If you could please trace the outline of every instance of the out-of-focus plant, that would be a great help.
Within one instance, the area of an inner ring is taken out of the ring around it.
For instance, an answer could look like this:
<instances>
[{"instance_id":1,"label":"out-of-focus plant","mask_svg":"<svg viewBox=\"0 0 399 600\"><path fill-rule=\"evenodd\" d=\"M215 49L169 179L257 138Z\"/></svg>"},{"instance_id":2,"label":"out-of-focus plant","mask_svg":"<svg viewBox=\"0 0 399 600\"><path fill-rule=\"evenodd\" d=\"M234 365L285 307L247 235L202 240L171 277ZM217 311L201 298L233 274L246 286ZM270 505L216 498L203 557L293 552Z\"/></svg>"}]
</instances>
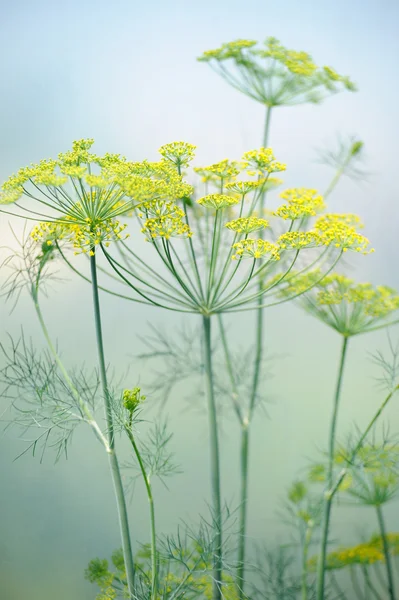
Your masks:
<instances>
[{"instance_id":1,"label":"out-of-focus plant","mask_svg":"<svg viewBox=\"0 0 399 600\"><path fill-rule=\"evenodd\" d=\"M362 166L364 151L364 144L360 139L355 136L349 136L347 139L339 138L337 148L333 150L329 148L319 150L318 155L318 162L328 165L334 169L335 174L323 195L326 197L332 193L332 192L343 175L355 180L364 180L367 176L367 172Z\"/></svg>"},{"instance_id":2,"label":"out-of-focus plant","mask_svg":"<svg viewBox=\"0 0 399 600\"><path fill-rule=\"evenodd\" d=\"M390 552L383 511L383 506L397 495L399 488L399 476L398 472L399 454L399 449L397 445L388 442L381 444L365 445L359 451L355 463L349 466L349 476L351 483L345 491L354 499L355 506L369 506L375 508L379 529L379 542L383 555L386 568L387 586L390 600L395 600L394 581ZM344 448L338 450L335 462L343 464L347 462L348 451Z\"/></svg>"},{"instance_id":3,"label":"out-of-focus plant","mask_svg":"<svg viewBox=\"0 0 399 600\"><path fill-rule=\"evenodd\" d=\"M349 340L354 336L362 334L392 325L395 321L392 316L399 307L399 295L389 287L383 286L374 287L369 283L357 284L351 279L339 274L330 274L325 277L314 286L302 297L298 301L305 310L339 333L342 339L341 351L329 433L329 454L325 494L323 526L320 551L320 561L318 573L318 600L323 599L324 589L324 568L333 495L331 491L334 487L333 472L336 443L336 429L344 370ZM292 295L310 287L310 281L315 281L320 273L316 270L303 275L297 276L293 273L284 293Z\"/></svg>"},{"instance_id":4,"label":"out-of-focus plant","mask_svg":"<svg viewBox=\"0 0 399 600\"><path fill-rule=\"evenodd\" d=\"M329 578L332 589L343 599L350 599L343 590L336 577L340 572L349 570L350 577L354 593L361 600L368 597L369 591L378 600L383 600L387 593L392 597L387 583L381 576L379 568L382 564L387 568L386 557L397 557L399 553L399 534L385 532L384 536L374 535L368 540L355 545L346 547L342 546L327 554L326 561L326 573ZM310 571L315 571L318 559L314 557L308 561L308 567ZM357 572L359 568L364 580L366 595L362 592Z\"/></svg>"},{"instance_id":5,"label":"out-of-focus plant","mask_svg":"<svg viewBox=\"0 0 399 600\"><path fill-rule=\"evenodd\" d=\"M159 539L159 550L157 554L158 580L157 589L158 597L167 600L186 598L204 598L208 599L212 597L212 577L211 579L216 530L213 523L201 518L198 528L189 526L185 523L179 528L176 535L167 535ZM118 550L112 554L112 567L106 559L96 558L90 562L85 573L87 579L98 586L101 591L96 600L106 600L124 596L128 593L125 568L122 551ZM150 597L152 586L152 554L150 545L143 545L135 556L136 574L136 597L143 599ZM230 572L230 566L227 561L223 566L223 579L220 583L223 598L227 600L237 600L237 591L234 579ZM225 527L228 531L232 525L227 514L225 521ZM225 555L230 552L225 540Z\"/></svg>"},{"instance_id":6,"label":"out-of-focus plant","mask_svg":"<svg viewBox=\"0 0 399 600\"><path fill-rule=\"evenodd\" d=\"M207 63L232 86L244 94L266 106L268 116L272 107L283 106L290 106L306 103L319 103L329 96L343 90L355 91L356 87L348 77L340 75L330 66L318 67L309 54L303 51L297 51L286 48L275 37L268 37L264 44L251 40L238 40L222 44L219 48L205 51L198 60Z\"/></svg>"},{"instance_id":7,"label":"out-of-focus plant","mask_svg":"<svg viewBox=\"0 0 399 600\"><path fill-rule=\"evenodd\" d=\"M294 529L297 532L300 551L301 577L301 600L308 600L310 590L314 589L314 581L310 586L308 578L308 558L310 546L313 542L314 535L321 523L322 511L322 501L319 494L314 494L307 483L301 480L296 480L289 488L285 505L285 511L282 517L286 522L288 514L288 522Z\"/></svg>"}]
</instances>

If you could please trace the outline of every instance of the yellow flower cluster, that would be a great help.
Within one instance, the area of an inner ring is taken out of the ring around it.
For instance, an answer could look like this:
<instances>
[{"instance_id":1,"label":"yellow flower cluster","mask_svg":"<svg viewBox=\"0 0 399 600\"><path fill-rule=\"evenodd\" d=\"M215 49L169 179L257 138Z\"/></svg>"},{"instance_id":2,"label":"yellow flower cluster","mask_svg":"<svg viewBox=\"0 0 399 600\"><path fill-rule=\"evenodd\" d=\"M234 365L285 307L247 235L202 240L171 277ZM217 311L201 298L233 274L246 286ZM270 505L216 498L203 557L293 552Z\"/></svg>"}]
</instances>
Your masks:
<instances>
[{"instance_id":1,"label":"yellow flower cluster","mask_svg":"<svg viewBox=\"0 0 399 600\"><path fill-rule=\"evenodd\" d=\"M239 58L243 50L246 50L255 46L256 46L257 42L252 40L239 39L234 41L222 44L220 48L212 50L205 51L201 57L200 56L198 60L205 62L207 62L213 59L220 61L235 57L235 58Z\"/></svg>"},{"instance_id":2,"label":"yellow flower cluster","mask_svg":"<svg viewBox=\"0 0 399 600\"><path fill-rule=\"evenodd\" d=\"M159 153L167 160L171 162L175 165L179 167L183 166L184 167L188 165L190 161L194 158L195 154L196 146L182 141L177 141L179 142L174 142L164 145L159 148Z\"/></svg>"},{"instance_id":3,"label":"yellow flower cluster","mask_svg":"<svg viewBox=\"0 0 399 600\"><path fill-rule=\"evenodd\" d=\"M349 566L362 565L371 565L380 562L385 562L385 558L383 550L383 541L381 535L373 535L369 541L350 547L343 547L329 553L326 558L326 569L331 570L342 569ZM399 554L399 533L386 533L386 539L391 553L395 555ZM308 565L311 570L315 570L317 565L317 557L315 556L309 560Z\"/></svg>"},{"instance_id":4,"label":"yellow flower cluster","mask_svg":"<svg viewBox=\"0 0 399 600\"><path fill-rule=\"evenodd\" d=\"M32 230L31 237L35 242L52 246L56 241L64 239L70 240L75 250L75 254L86 253L93 256L93 249L100 244L104 244L107 248L111 242L128 238L130 234L122 234L128 225L120 223L117 219L109 219L96 224L90 223L84 224L61 222L57 221L52 223L45 222L41 223Z\"/></svg>"},{"instance_id":5,"label":"yellow flower cluster","mask_svg":"<svg viewBox=\"0 0 399 600\"><path fill-rule=\"evenodd\" d=\"M280 198L287 200L287 203L279 207L274 214L285 219L295 220L300 218L314 216L326 208L323 198L315 189L296 188L292 188L284 191L280 194Z\"/></svg>"},{"instance_id":6,"label":"yellow flower cluster","mask_svg":"<svg viewBox=\"0 0 399 600\"><path fill-rule=\"evenodd\" d=\"M122 401L125 408L132 414L138 407L147 397L141 394L141 387L136 387L130 390L127 389L123 391L122 396Z\"/></svg>"},{"instance_id":7,"label":"yellow flower cluster","mask_svg":"<svg viewBox=\"0 0 399 600\"><path fill-rule=\"evenodd\" d=\"M140 203L138 209L138 213L141 218L157 218L167 216L171 216L183 218L185 214L183 210L177 206L174 202L165 200L157 199L152 200Z\"/></svg>"},{"instance_id":8,"label":"yellow flower cluster","mask_svg":"<svg viewBox=\"0 0 399 600\"><path fill-rule=\"evenodd\" d=\"M220 209L237 204L241 201L237 198L233 197L222 194L209 194L197 200L197 203L203 206L210 208L216 209L216 210Z\"/></svg>"},{"instance_id":9,"label":"yellow flower cluster","mask_svg":"<svg viewBox=\"0 0 399 600\"><path fill-rule=\"evenodd\" d=\"M298 250L306 248L314 248L319 247L325 245L325 240L321 235L314 231L309 231L307 232L288 232L280 236L277 241L278 244L281 249L288 249Z\"/></svg>"},{"instance_id":10,"label":"yellow flower cluster","mask_svg":"<svg viewBox=\"0 0 399 600\"><path fill-rule=\"evenodd\" d=\"M318 102L329 93L333 93L343 88L352 91L357 89L349 77L340 75L332 68L328 66L319 68L307 52L292 50L285 47L275 37L268 37L263 46L257 46L257 42L250 40L238 40L223 44L218 48L206 51L199 57L199 61L211 63L218 72L230 83L245 94L267 106L290 105L305 101ZM220 65L224 61L231 61L226 65Z\"/></svg>"},{"instance_id":11,"label":"yellow flower cluster","mask_svg":"<svg viewBox=\"0 0 399 600\"><path fill-rule=\"evenodd\" d=\"M355 226L361 226L360 220L356 215L346 214L327 214L318 218L315 224L315 230L324 237L325 245L332 245L345 251L351 250L365 254L373 252L368 239L364 236L357 233Z\"/></svg>"},{"instance_id":12,"label":"yellow flower cluster","mask_svg":"<svg viewBox=\"0 0 399 600\"><path fill-rule=\"evenodd\" d=\"M257 150L248 151L243 154L243 165L247 170L248 174L253 176L257 175L260 176L264 176L267 174L286 170L286 165L275 160L275 157L271 148L266 148L262 147Z\"/></svg>"},{"instance_id":13,"label":"yellow flower cluster","mask_svg":"<svg viewBox=\"0 0 399 600\"><path fill-rule=\"evenodd\" d=\"M281 292L288 297L304 294L302 298L302 303L305 309L328 325L344 335L349 336L368 331L375 323L379 323L391 316L393 312L399 309L399 294L394 290L386 286L373 286L368 283L356 284L351 278L338 274L331 274L323 277L322 270L316 269L304 274L292 274L286 281L286 287ZM384 324L389 326L389 320Z\"/></svg>"},{"instance_id":14,"label":"yellow flower cluster","mask_svg":"<svg viewBox=\"0 0 399 600\"><path fill-rule=\"evenodd\" d=\"M329 90L332 83L341 83L349 90L353 91L356 89L353 83L348 77L340 75L331 67L325 66L320 69L313 61L312 57L307 53L303 51L296 51L287 49L275 37L270 37L265 42L266 48L261 50L255 51L259 56L272 59L276 61L294 75L304 78L318 78Z\"/></svg>"},{"instance_id":15,"label":"yellow flower cluster","mask_svg":"<svg viewBox=\"0 0 399 600\"><path fill-rule=\"evenodd\" d=\"M267 220L261 218L253 217L243 217L230 221L224 226L237 233L241 233L248 234L248 233L268 227L269 223Z\"/></svg>"},{"instance_id":16,"label":"yellow flower cluster","mask_svg":"<svg viewBox=\"0 0 399 600\"><path fill-rule=\"evenodd\" d=\"M150 240L158 237L162 237L169 240L172 237L181 237L188 238L192 236L192 232L189 226L183 222L182 218L178 216L171 216L168 215L157 218L147 219L141 231L146 234Z\"/></svg>"},{"instance_id":17,"label":"yellow flower cluster","mask_svg":"<svg viewBox=\"0 0 399 600\"><path fill-rule=\"evenodd\" d=\"M266 179L260 179L257 181L234 181L226 184L226 189L230 191L238 193L244 196L250 192L260 187L265 185ZM270 179L267 181L270 182Z\"/></svg>"},{"instance_id":18,"label":"yellow flower cluster","mask_svg":"<svg viewBox=\"0 0 399 600\"><path fill-rule=\"evenodd\" d=\"M247 239L236 243L232 247L236 253L231 257L235 260L243 258L250 258L257 259L267 255L270 260L280 260L279 248L276 244L260 239L255 240L253 239Z\"/></svg>"},{"instance_id":19,"label":"yellow flower cluster","mask_svg":"<svg viewBox=\"0 0 399 600\"><path fill-rule=\"evenodd\" d=\"M353 280L338 274L332 274L323 278L318 285L317 302L321 305L335 305L344 303L361 305L362 312L368 316L377 318L386 316L399 308L399 296L396 291L389 287L385 286L378 286L374 287L369 283L365 283L355 284Z\"/></svg>"},{"instance_id":20,"label":"yellow flower cluster","mask_svg":"<svg viewBox=\"0 0 399 600\"><path fill-rule=\"evenodd\" d=\"M224 181L235 178L239 173L238 163L234 161L229 161L227 158L221 161L205 167L197 167L193 169L196 173L204 178L210 177L211 179L215 177L223 180Z\"/></svg>"},{"instance_id":21,"label":"yellow flower cluster","mask_svg":"<svg viewBox=\"0 0 399 600\"><path fill-rule=\"evenodd\" d=\"M331 570L341 569L348 566L357 565L370 565L375 563L384 561L384 555L382 550L369 543L363 543L352 547L339 549L339 550L329 553L326 558L326 569Z\"/></svg>"}]
</instances>

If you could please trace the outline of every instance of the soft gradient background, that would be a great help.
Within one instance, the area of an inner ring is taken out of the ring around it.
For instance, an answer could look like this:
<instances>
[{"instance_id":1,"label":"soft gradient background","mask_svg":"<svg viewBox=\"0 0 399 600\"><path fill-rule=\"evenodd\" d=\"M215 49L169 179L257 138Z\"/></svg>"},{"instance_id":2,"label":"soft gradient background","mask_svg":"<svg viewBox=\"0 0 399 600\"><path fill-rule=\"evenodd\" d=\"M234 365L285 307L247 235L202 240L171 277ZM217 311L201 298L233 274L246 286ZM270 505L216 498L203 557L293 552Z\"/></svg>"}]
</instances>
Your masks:
<instances>
[{"instance_id":1,"label":"soft gradient background","mask_svg":"<svg viewBox=\"0 0 399 600\"><path fill-rule=\"evenodd\" d=\"M332 171L315 163L315 148L334 143L336 133L356 134L365 141L370 179L366 185L343 180L330 202L334 210L360 213L367 225L367 233L377 250L373 255L350 261L359 279L399 286L397 263L397 194L398 2L386 0L377 4L368 0L324 2L287 0L283 2L222 0L138 2L134 0L49 2L44 0L2 2L0 19L1 181L19 167L68 149L73 139L95 137L97 152L120 152L134 160L155 159L159 145L179 138L198 145L197 164L238 157L246 150L260 146L263 108L232 89L206 66L194 60L204 50L239 37L259 39L274 35L291 48L308 50L319 64L327 64L352 77L360 87L357 94L343 93L321 105L279 109L272 118L271 143L278 158L289 165L284 179L287 185L325 188ZM88 429L78 431L68 459L54 466L50 453L42 464L28 456L13 462L24 446L10 433L0 439L0 600L69 600L94 598L96 592L82 577L89 558L109 555L119 544L116 513L106 458ZM291 306L268 312L267 343L270 353L285 356L274 361L267 418L259 419L253 436L249 530L251 539L279 542L286 533L275 517L278 502L297 473L325 444L339 349L339 337ZM168 408L177 459L183 464L184 473L173 480L170 491L156 487L159 531L174 531L180 518L196 518L208 499L207 419L198 411L185 411L191 383L180 387ZM90 289L71 277L69 285L60 285L45 308L51 334L59 339L66 362L95 364ZM136 336L148 334L147 322L173 330L180 325L181 317L104 298L105 332L109 361L122 371L143 348ZM381 397L374 378L379 373L370 364L368 353L386 346L385 334L356 338L350 351L339 424L340 434L346 433L354 422L364 426ZM223 427L222 449L224 498L237 503L238 459L238 432L232 418ZM1 300L0 340L4 342L7 331L18 336L21 325L40 347L42 339L29 298L23 297L13 315ZM335 510L334 531L342 543L350 542L358 532L373 533L375 517L366 511ZM148 541L146 502L139 485L130 508L134 543ZM250 342L251 316L231 318L237 348ZM0 216L0 246L12 243L8 218ZM391 405L385 417L394 432L399 428L397 401ZM152 378L149 368L131 368L133 383ZM390 530L399 530L396 504L386 510Z\"/></svg>"}]
</instances>

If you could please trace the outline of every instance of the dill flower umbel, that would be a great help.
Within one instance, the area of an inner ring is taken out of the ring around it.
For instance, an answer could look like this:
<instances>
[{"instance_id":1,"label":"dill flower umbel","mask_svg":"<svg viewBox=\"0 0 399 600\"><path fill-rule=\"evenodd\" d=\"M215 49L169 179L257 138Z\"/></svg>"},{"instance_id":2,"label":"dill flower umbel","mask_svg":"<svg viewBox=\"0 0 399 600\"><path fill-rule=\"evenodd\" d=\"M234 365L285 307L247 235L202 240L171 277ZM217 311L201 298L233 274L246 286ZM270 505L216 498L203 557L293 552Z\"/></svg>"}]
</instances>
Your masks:
<instances>
[{"instance_id":1,"label":"dill flower umbel","mask_svg":"<svg viewBox=\"0 0 399 600\"><path fill-rule=\"evenodd\" d=\"M194 158L195 154L196 146L181 141L179 142L174 142L164 145L160 147L159 152L165 159L171 162L179 168L182 167L186 167L189 163Z\"/></svg>"},{"instance_id":2,"label":"dill flower umbel","mask_svg":"<svg viewBox=\"0 0 399 600\"><path fill-rule=\"evenodd\" d=\"M45 242L50 245L58 239L64 239L71 242L76 252L93 253L95 246L102 244L109 246L110 242L125 239L129 236L124 232L126 225L117 220L118 216L129 215L136 209L149 219L161 218L159 223L150 220L143 228L152 235L190 235L189 229L181 220L185 213L175 205L175 200L191 194L193 190L189 184L185 183L170 160L173 154L182 164L192 156L194 147L188 144L176 143L163 146L161 150L169 158L158 162L148 162L132 163L117 154L94 155L91 151L93 139L73 141L72 150L59 154L57 159L45 160L21 169L3 184L0 203L10 204L11 200L21 209L19 201L26 198L39 204L37 210L29 208L29 217L36 216L41 220L46 219L32 231L32 238L39 243Z\"/></svg>"},{"instance_id":3,"label":"dill flower umbel","mask_svg":"<svg viewBox=\"0 0 399 600\"><path fill-rule=\"evenodd\" d=\"M142 229L142 232L148 235L148 237L153 239L158 237L162 237L169 240L172 237L192 237L192 232L189 226L183 222L181 216L171 216L167 215L156 218L146 220Z\"/></svg>"},{"instance_id":4,"label":"dill flower umbel","mask_svg":"<svg viewBox=\"0 0 399 600\"><path fill-rule=\"evenodd\" d=\"M295 188L284 190L280 195L281 198L287 200L287 203L282 205L276 210L274 214L285 219L295 220L300 218L314 216L319 212L323 211L326 207L322 197L315 189Z\"/></svg>"},{"instance_id":5,"label":"dill flower umbel","mask_svg":"<svg viewBox=\"0 0 399 600\"><path fill-rule=\"evenodd\" d=\"M226 159L205 167L194 167L193 171L204 177L208 176L216 178L220 180L227 181L235 178L239 174L240 170L237 162Z\"/></svg>"},{"instance_id":6,"label":"dill flower umbel","mask_svg":"<svg viewBox=\"0 0 399 600\"><path fill-rule=\"evenodd\" d=\"M260 179L257 181L234 181L226 184L226 188L227 190L241 194L244 196L250 192L255 190L261 187L263 187L267 180L265 179ZM270 178L268 181L270 182Z\"/></svg>"},{"instance_id":7,"label":"dill flower umbel","mask_svg":"<svg viewBox=\"0 0 399 600\"><path fill-rule=\"evenodd\" d=\"M197 203L208 208L213 208L217 210L230 206L240 203L239 199L234 197L222 194L210 194L197 200Z\"/></svg>"},{"instance_id":8,"label":"dill flower umbel","mask_svg":"<svg viewBox=\"0 0 399 600\"><path fill-rule=\"evenodd\" d=\"M335 570L344 568L349 566L360 565L370 565L375 563L384 561L384 555L381 549L370 543L363 543L352 547L344 548L331 552L327 555L325 568L328 570ZM311 570L315 569L317 562L317 557L312 557L308 563Z\"/></svg>"},{"instance_id":9,"label":"dill flower umbel","mask_svg":"<svg viewBox=\"0 0 399 600\"><path fill-rule=\"evenodd\" d=\"M319 217L316 221L314 226L316 231L324 238L326 245L332 245L343 250L345 252L349 250L365 254L373 252L368 239L356 231L356 226L363 227L363 226L358 216L351 214L326 214Z\"/></svg>"},{"instance_id":10,"label":"dill flower umbel","mask_svg":"<svg viewBox=\"0 0 399 600\"><path fill-rule=\"evenodd\" d=\"M232 257L233 259L248 258L258 259L265 256L269 258L269 260L280 260L279 249L277 245L261 239L254 240L252 239L247 239L233 244L233 248L235 253Z\"/></svg>"},{"instance_id":11,"label":"dill flower umbel","mask_svg":"<svg viewBox=\"0 0 399 600\"><path fill-rule=\"evenodd\" d=\"M300 300L301 304L306 310L343 335L350 336L366 332L375 328L388 326L393 322L390 318L399 307L399 294L394 290L386 286L373 286L369 283L356 283L351 279L341 274L331 274L323 277L322 272L317 269L305 274L293 275L287 280L283 294L295 295L305 293Z\"/></svg>"},{"instance_id":12,"label":"dill flower umbel","mask_svg":"<svg viewBox=\"0 0 399 600\"><path fill-rule=\"evenodd\" d=\"M257 175L260 176L264 176L274 172L277 172L286 170L286 164L276 161L272 149L262 147L257 150L246 151L243 155L243 165L247 170L248 174L253 176Z\"/></svg>"},{"instance_id":13,"label":"dill flower umbel","mask_svg":"<svg viewBox=\"0 0 399 600\"><path fill-rule=\"evenodd\" d=\"M207 63L231 85L246 95L267 106L293 105L308 102L318 103L329 95L345 89L353 92L356 88L352 81L346 76L340 75L330 66L319 67L308 53L289 49L285 47L274 37L270 37L262 44L252 40L238 40L222 44L218 49L205 51L197 60Z\"/></svg>"},{"instance_id":14,"label":"dill flower umbel","mask_svg":"<svg viewBox=\"0 0 399 600\"><path fill-rule=\"evenodd\" d=\"M267 220L261 218L253 217L243 217L230 221L224 226L237 233L242 233L247 234L268 227L269 223Z\"/></svg>"},{"instance_id":15,"label":"dill flower umbel","mask_svg":"<svg viewBox=\"0 0 399 600\"><path fill-rule=\"evenodd\" d=\"M320 234L314 231L300 232L295 232L291 231L281 235L278 239L277 243L281 249L288 249L297 250L307 248L313 248L320 247L326 245L325 240Z\"/></svg>"}]
</instances>

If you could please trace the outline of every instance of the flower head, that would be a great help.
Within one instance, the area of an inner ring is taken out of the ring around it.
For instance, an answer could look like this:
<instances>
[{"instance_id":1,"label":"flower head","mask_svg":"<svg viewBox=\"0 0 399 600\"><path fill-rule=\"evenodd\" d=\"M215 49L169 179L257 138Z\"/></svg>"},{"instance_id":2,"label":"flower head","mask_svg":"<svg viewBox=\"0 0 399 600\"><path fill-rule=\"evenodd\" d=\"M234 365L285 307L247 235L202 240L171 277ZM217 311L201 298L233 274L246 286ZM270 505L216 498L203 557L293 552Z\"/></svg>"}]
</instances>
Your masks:
<instances>
[{"instance_id":1,"label":"flower head","mask_svg":"<svg viewBox=\"0 0 399 600\"><path fill-rule=\"evenodd\" d=\"M158 237L162 237L169 240L172 237L181 237L188 238L192 236L192 232L189 226L184 222L180 216L167 215L156 218L147 219L143 225L142 232L146 234L150 240Z\"/></svg>"},{"instance_id":2,"label":"flower head","mask_svg":"<svg viewBox=\"0 0 399 600\"><path fill-rule=\"evenodd\" d=\"M306 310L343 335L350 336L366 332L376 326L388 326L390 323L389 319L395 311L399 309L399 294L387 286L373 286L368 283L356 283L351 279L341 274L329 274L324 277L321 271L317 269L304 274L294 275L287 279L283 294L291 296L302 294L300 301Z\"/></svg>"},{"instance_id":3,"label":"flower head","mask_svg":"<svg viewBox=\"0 0 399 600\"><path fill-rule=\"evenodd\" d=\"M209 208L213 208L217 210L233 205L238 204L240 200L236 198L222 194L211 194L201 198L197 200L198 204Z\"/></svg>"},{"instance_id":4,"label":"flower head","mask_svg":"<svg viewBox=\"0 0 399 600\"><path fill-rule=\"evenodd\" d=\"M315 189L295 188L284 190L279 196L288 202L279 207L274 214L285 219L295 220L300 218L313 216L325 209L326 206L321 195Z\"/></svg>"},{"instance_id":5,"label":"flower head","mask_svg":"<svg viewBox=\"0 0 399 600\"><path fill-rule=\"evenodd\" d=\"M200 61L210 63L214 69L228 82L245 94L267 106L293 105L305 102L319 102L329 95L344 89L351 91L356 89L352 81L346 76L342 76L329 66L319 67L307 52L288 49L284 46L274 37L268 37L263 46L252 40L238 40L222 44L219 48L206 51L199 57Z\"/></svg>"},{"instance_id":6,"label":"flower head","mask_svg":"<svg viewBox=\"0 0 399 600\"><path fill-rule=\"evenodd\" d=\"M326 244L324 238L320 234L315 231L300 232L292 231L281 235L278 239L277 243L281 249L294 250L298 250L306 248L313 248L320 247Z\"/></svg>"},{"instance_id":7,"label":"flower head","mask_svg":"<svg viewBox=\"0 0 399 600\"><path fill-rule=\"evenodd\" d=\"M145 401L146 397L147 396L141 395L141 387L136 387L130 390L125 389L122 394L122 398L123 404L125 408L128 412L133 413L138 407L141 403Z\"/></svg>"},{"instance_id":8,"label":"flower head","mask_svg":"<svg viewBox=\"0 0 399 600\"><path fill-rule=\"evenodd\" d=\"M234 181L226 184L226 189L230 191L235 192L244 196L249 193L265 185L266 181L265 179L260 179L257 181Z\"/></svg>"},{"instance_id":9,"label":"flower head","mask_svg":"<svg viewBox=\"0 0 399 600\"><path fill-rule=\"evenodd\" d=\"M356 231L356 226L362 227L361 221L356 215L348 214L325 214L317 219L315 223L315 230L324 238L325 244L340 248L345 252L349 250L366 254L373 252L368 239Z\"/></svg>"},{"instance_id":10,"label":"flower head","mask_svg":"<svg viewBox=\"0 0 399 600\"><path fill-rule=\"evenodd\" d=\"M242 233L247 234L268 227L269 223L267 220L255 217L243 217L230 221L224 226L237 233Z\"/></svg>"},{"instance_id":11,"label":"flower head","mask_svg":"<svg viewBox=\"0 0 399 600\"><path fill-rule=\"evenodd\" d=\"M210 165L205 167L195 167L193 170L197 173L203 177L209 176L226 181L233 179L239 174L240 170L237 163L234 161L229 161L227 158L221 161Z\"/></svg>"},{"instance_id":12,"label":"flower head","mask_svg":"<svg viewBox=\"0 0 399 600\"><path fill-rule=\"evenodd\" d=\"M236 243L231 247L235 250L235 254L231 257L234 259L249 258L257 259L265 256L269 258L269 260L280 260L279 252L279 248L276 244L260 239L255 240L253 239L247 239Z\"/></svg>"},{"instance_id":13,"label":"flower head","mask_svg":"<svg viewBox=\"0 0 399 600\"><path fill-rule=\"evenodd\" d=\"M167 160L179 167L184 167L188 165L194 157L195 155L196 146L185 142L174 142L161 146L159 150L160 154Z\"/></svg>"},{"instance_id":14,"label":"flower head","mask_svg":"<svg viewBox=\"0 0 399 600\"><path fill-rule=\"evenodd\" d=\"M244 153L243 157L244 165L250 175L255 175L264 176L270 173L282 171L286 170L286 165L275 160L275 157L271 148L266 148L262 147L257 150L248 151Z\"/></svg>"}]
</instances>

